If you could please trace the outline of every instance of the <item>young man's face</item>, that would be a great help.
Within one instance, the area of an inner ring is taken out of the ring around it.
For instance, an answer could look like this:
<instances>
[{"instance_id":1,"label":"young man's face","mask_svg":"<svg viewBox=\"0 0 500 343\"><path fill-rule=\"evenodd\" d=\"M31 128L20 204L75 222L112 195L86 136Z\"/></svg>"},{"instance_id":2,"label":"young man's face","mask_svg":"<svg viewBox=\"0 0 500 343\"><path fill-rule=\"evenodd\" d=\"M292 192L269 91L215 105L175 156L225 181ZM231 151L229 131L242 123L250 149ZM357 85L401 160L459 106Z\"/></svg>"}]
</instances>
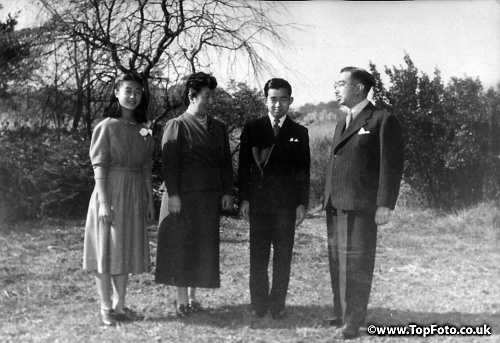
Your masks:
<instances>
[{"instance_id":1,"label":"young man's face","mask_svg":"<svg viewBox=\"0 0 500 343\"><path fill-rule=\"evenodd\" d=\"M289 96L288 92L285 88L273 89L272 88L268 90L268 95L266 99L266 104L268 111L274 118L279 119L283 117L287 112L289 108L293 101L293 98Z\"/></svg>"}]
</instances>

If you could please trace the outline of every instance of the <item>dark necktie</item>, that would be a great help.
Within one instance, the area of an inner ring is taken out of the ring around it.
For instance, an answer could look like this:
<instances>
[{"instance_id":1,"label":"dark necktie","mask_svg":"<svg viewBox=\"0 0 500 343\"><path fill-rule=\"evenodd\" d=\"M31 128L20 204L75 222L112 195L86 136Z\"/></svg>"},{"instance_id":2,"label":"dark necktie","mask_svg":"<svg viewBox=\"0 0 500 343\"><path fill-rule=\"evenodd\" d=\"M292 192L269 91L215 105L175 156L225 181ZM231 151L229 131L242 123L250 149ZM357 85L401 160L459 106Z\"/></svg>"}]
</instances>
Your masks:
<instances>
[{"instance_id":1,"label":"dark necktie","mask_svg":"<svg viewBox=\"0 0 500 343\"><path fill-rule=\"evenodd\" d=\"M349 110L346 121L346 130L348 127L352 122L352 114L351 110Z\"/></svg>"},{"instance_id":2,"label":"dark necktie","mask_svg":"<svg viewBox=\"0 0 500 343\"><path fill-rule=\"evenodd\" d=\"M346 121L345 125L342 130L342 135L345 132L352 121L352 114L350 110L349 109L348 115L346 117Z\"/></svg>"},{"instance_id":3,"label":"dark necktie","mask_svg":"<svg viewBox=\"0 0 500 343\"><path fill-rule=\"evenodd\" d=\"M274 134L276 137L280 129L279 123L279 119L274 119L274 123L273 128Z\"/></svg>"}]
</instances>

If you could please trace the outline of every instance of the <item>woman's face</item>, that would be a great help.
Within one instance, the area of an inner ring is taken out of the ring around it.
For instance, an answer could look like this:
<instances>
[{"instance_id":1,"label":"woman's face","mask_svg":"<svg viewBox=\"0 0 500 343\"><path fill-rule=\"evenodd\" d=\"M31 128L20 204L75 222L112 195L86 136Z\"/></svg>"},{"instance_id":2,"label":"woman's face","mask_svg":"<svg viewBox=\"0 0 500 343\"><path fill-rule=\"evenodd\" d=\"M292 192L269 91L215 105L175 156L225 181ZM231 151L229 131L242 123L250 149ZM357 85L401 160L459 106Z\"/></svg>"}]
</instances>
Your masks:
<instances>
[{"instance_id":1,"label":"woman's face","mask_svg":"<svg viewBox=\"0 0 500 343\"><path fill-rule=\"evenodd\" d=\"M115 89L115 94L122 108L128 110L133 111L141 103L142 95L142 86L138 82L132 81L122 81L118 89Z\"/></svg>"},{"instance_id":2,"label":"woman's face","mask_svg":"<svg viewBox=\"0 0 500 343\"><path fill-rule=\"evenodd\" d=\"M192 111L198 114L207 114L213 102L213 92L208 86L204 86L201 90L196 96L191 98L190 106Z\"/></svg>"}]
</instances>

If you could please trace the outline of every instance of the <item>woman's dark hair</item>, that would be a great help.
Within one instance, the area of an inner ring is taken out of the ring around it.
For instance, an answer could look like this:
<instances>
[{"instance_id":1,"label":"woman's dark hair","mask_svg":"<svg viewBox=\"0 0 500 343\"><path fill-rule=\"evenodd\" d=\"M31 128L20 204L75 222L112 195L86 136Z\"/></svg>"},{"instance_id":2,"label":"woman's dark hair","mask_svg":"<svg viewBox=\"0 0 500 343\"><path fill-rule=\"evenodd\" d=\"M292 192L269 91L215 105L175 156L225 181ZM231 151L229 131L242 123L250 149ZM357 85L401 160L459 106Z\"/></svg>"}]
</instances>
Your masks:
<instances>
[{"instance_id":1,"label":"woman's dark hair","mask_svg":"<svg viewBox=\"0 0 500 343\"><path fill-rule=\"evenodd\" d=\"M288 81L285 80L280 78L273 78L269 80L265 83L264 89L264 93L266 98L267 98L269 89L278 89L283 88L287 90L289 98L292 94L292 88Z\"/></svg>"},{"instance_id":2,"label":"woman's dark hair","mask_svg":"<svg viewBox=\"0 0 500 343\"><path fill-rule=\"evenodd\" d=\"M186 82L186 85L183 94L183 101L185 106L189 106L190 101L189 100L189 96L190 92L193 97L196 97L203 87L207 86L210 90L214 90L217 86L216 78L209 74L202 72L198 72L190 75L189 76Z\"/></svg>"},{"instance_id":3,"label":"woman's dark hair","mask_svg":"<svg viewBox=\"0 0 500 343\"><path fill-rule=\"evenodd\" d=\"M148 94L142 77L138 73L134 72L129 72L120 75L115 78L114 85L111 93L109 106L104 110L104 117L117 118L122 116L122 111L118 99L115 95L115 90L119 90L121 86L124 81L132 81L138 83L142 88L142 95L140 104L135 108L133 115L135 121L139 123L143 123L147 122L147 117L146 117L149 104L149 94Z\"/></svg>"}]
</instances>

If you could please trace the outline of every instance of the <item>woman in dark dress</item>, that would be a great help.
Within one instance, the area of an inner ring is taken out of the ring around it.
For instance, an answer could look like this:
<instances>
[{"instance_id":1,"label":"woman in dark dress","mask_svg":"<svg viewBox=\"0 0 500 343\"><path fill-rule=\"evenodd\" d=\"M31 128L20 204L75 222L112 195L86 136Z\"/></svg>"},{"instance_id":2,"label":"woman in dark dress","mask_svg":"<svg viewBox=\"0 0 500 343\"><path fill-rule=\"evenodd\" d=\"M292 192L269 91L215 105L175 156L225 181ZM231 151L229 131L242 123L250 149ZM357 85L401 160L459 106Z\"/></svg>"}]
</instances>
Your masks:
<instances>
[{"instance_id":1,"label":"woman in dark dress","mask_svg":"<svg viewBox=\"0 0 500 343\"><path fill-rule=\"evenodd\" d=\"M220 288L219 249L219 224L220 210L232 208L232 166L228 136L225 125L207 114L217 82L213 76L200 72L189 76L184 93L184 102L188 106L187 111L180 116L167 122L162 141L162 171L168 198L168 215L161 220L159 227L155 282L177 287L176 314L182 318L190 313L202 310L201 305L197 302L195 293L196 287L211 288Z\"/></svg>"}]
</instances>

